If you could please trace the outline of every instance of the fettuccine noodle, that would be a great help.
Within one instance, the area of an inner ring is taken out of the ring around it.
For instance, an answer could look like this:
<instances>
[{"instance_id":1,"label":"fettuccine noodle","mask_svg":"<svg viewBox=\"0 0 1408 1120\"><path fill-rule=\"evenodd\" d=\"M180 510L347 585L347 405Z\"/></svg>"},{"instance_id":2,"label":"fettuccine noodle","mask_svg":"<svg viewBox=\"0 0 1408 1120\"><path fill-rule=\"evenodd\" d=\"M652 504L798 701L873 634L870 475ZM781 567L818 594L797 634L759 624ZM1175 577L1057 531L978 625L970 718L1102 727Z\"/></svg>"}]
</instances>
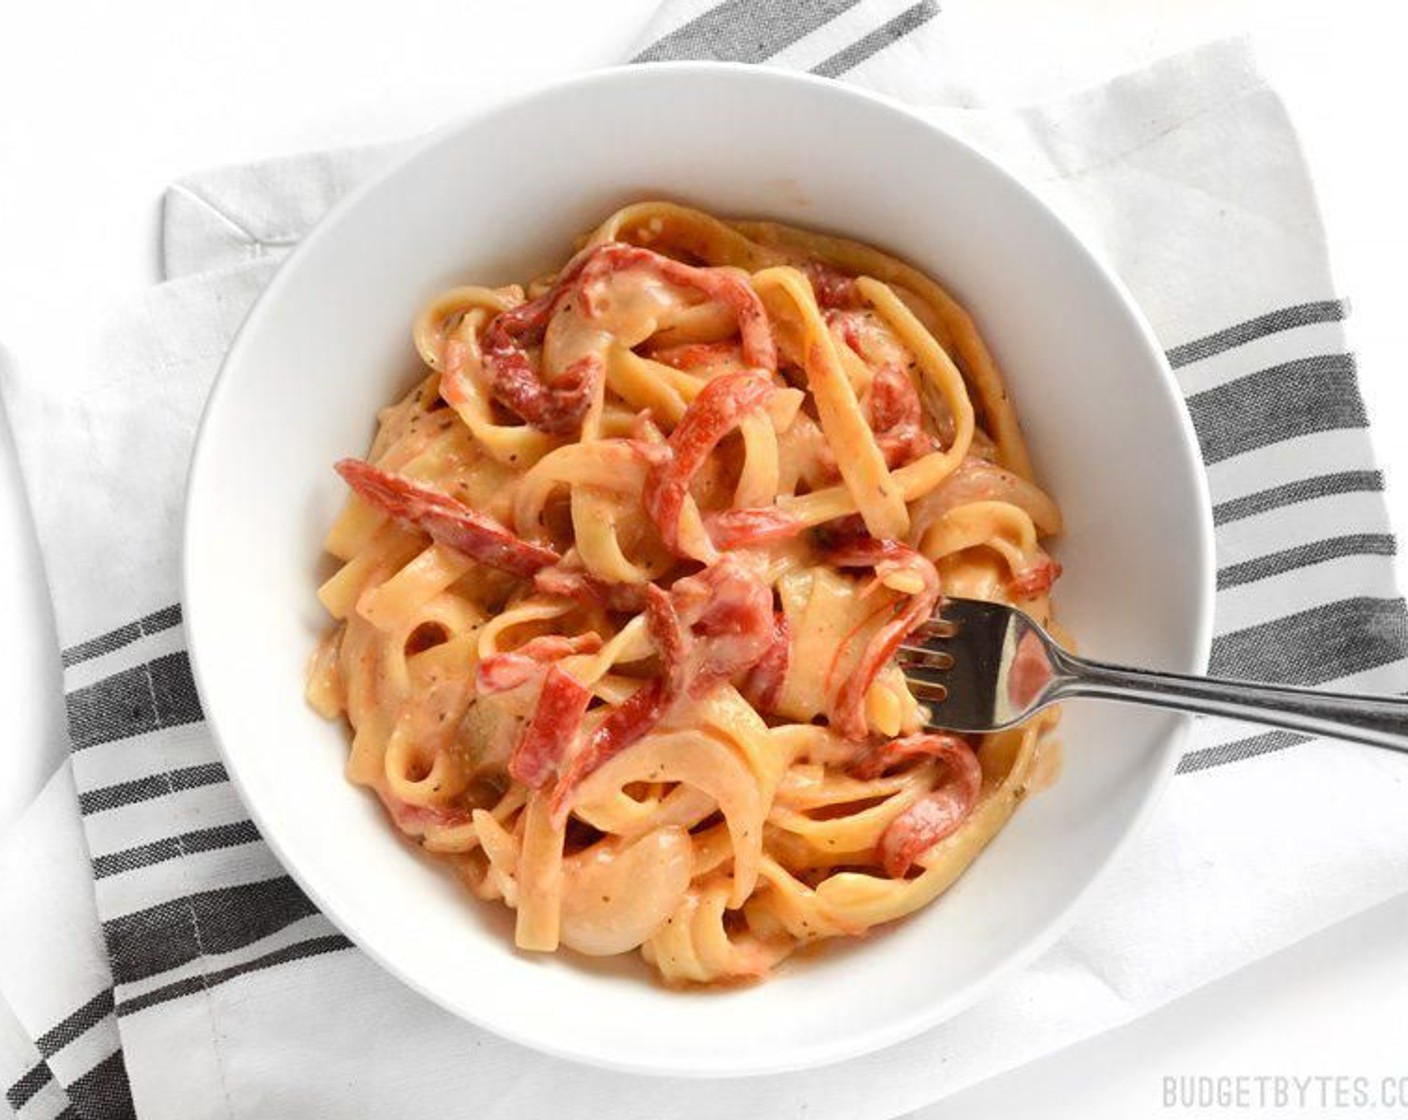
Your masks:
<instances>
[{"instance_id":1,"label":"fettuccine noodle","mask_svg":"<svg viewBox=\"0 0 1408 1120\"><path fill-rule=\"evenodd\" d=\"M1040 756L1053 714L1001 734L965 738L932 730L893 659L897 645L935 614L944 593L1012 602L1049 624L1049 589L1060 570L1040 542L1062 528L1058 507L1038 488L1002 377L966 311L933 280L897 259L858 243L764 222L726 221L669 202L628 205L591 232L559 272L523 287L458 287L434 299L413 326L426 374L407 396L382 411L368 457L337 464L353 493L325 541L340 566L318 593L335 624L312 658L307 694L317 711L351 725L350 780L375 791L397 829L452 866L475 895L513 908L519 948L603 955L637 951L670 983L709 983L762 976L801 944L861 933L921 908L953 883L1051 767Z\"/></svg>"}]
</instances>

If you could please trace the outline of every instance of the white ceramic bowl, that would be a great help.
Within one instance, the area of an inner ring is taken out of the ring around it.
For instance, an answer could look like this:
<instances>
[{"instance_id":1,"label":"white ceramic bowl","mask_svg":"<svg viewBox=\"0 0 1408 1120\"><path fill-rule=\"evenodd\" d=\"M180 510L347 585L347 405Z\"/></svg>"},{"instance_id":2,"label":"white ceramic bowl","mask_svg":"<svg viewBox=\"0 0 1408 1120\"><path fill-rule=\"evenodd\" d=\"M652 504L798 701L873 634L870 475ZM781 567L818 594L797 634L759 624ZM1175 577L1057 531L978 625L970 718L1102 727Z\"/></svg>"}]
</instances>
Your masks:
<instances>
[{"instance_id":1,"label":"white ceramic bowl","mask_svg":"<svg viewBox=\"0 0 1408 1120\"><path fill-rule=\"evenodd\" d=\"M408 327L430 295L453 283L520 281L565 258L572 237L627 201L661 195L727 215L762 216L843 233L890 249L942 278L973 311L1009 377L1042 480L1066 509L1068 531L1057 551L1067 571L1058 588L1060 614L1087 653L1173 670L1203 671L1209 642L1213 567L1207 496L1191 430L1157 343L1121 286L1041 202L983 156L901 108L834 82L736 65L678 64L603 71L494 107L444 131L342 203L285 263L244 325L210 397L189 481L184 564L186 623L202 704L259 829L309 895L361 947L420 992L470 1021L553 1054L639 1072L741 1076L831 1062L897 1042L954 1014L1057 937L1074 905L1123 845L1171 771L1185 727L1179 718L1113 706L1067 706L1065 772L1056 787L1029 801L958 884L927 910L858 944L837 944L786 965L767 984L685 995L648 982L641 970L515 953L502 910L477 902L396 837L371 796L344 781L345 730L317 717L302 700L304 661L326 621L314 596L322 534L345 494L330 464L366 450L376 410L408 387L415 366Z\"/></svg>"}]
</instances>

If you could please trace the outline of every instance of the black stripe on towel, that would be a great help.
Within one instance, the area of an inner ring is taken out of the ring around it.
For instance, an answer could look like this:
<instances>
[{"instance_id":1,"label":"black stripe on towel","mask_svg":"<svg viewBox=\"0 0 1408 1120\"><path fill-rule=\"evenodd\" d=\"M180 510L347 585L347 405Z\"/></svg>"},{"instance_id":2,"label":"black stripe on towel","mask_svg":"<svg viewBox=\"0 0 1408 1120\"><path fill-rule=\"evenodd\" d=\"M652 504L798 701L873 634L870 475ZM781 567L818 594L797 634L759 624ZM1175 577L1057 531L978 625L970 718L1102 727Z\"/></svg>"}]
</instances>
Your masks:
<instances>
[{"instance_id":1,"label":"black stripe on towel","mask_svg":"<svg viewBox=\"0 0 1408 1120\"><path fill-rule=\"evenodd\" d=\"M760 3L756 0L726 0L662 37L632 58L632 62L690 59L702 59L754 63L765 61L857 4L860 0L784 0L780 3Z\"/></svg>"},{"instance_id":2,"label":"black stripe on towel","mask_svg":"<svg viewBox=\"0 0 1408 1120\"><path fill-rule=\"evenodd\" d=\"M180 624L183 618L180 604L174 604L102 635L63 650L61 656L63 668L68 668L83 661L97 657L132 643L143 637L169 629Z\"/></svg>"},{"instance_id":3,"label":"black stripe on towel","mask_svg":"<svg viewBox=\"0 0 1408 1120\"><path fill-rule=\"evenodd\" d=\"M1353 534L1319 540L1261 556L1220 569L1217 574L1217 587L1219 591L1343 557L1368 555L1393 556L1396 552L1396 539L1390 534Z\"/></svg>"},{"instance_id":4,"label":"black stripe on towel","mask_svg":"<svg viewBox=\"0 0 1408 1120\"><path fill-rule=\"evenodd\" d=\"M128 738L162 728L200 721L203 717L186 652L176 652L120 672L67 694L66 703L72 749L77 751L102 743Z\"/></svg>"},{"instance_id":5,"label":"black stripe on towel","mask_svg":"<svg viewBox=\"0 0 1408 1120\"><path fill-rule=\"evenodd\" d=\"M342 934L333 934L307 940L269 953L242 964L174 982L122 1001L117 1007L118 1015L128 1015L156 1005L206 990L242 975L276 966L288 962L351 948L351 942Z\"/></svg>"},{"instance_id":6,"label":"black stripe on towel","mask_svg":"<svg viewBox=\"0 0 1408 1120\"><path fill-rule=\"evenodd\" d=\"M6 1091L5 1099L17 1113L47 1085L56 1080L47 1060L114 1013L113 989L109 988L99 993L40 1036L34 1044L45 1060L35 1064ZM129 1115L122 1112L120 1097L114 1111L80 1111L74 1115L99 1117ZM87 1086L107 1077L106 1072L80 1087L79 1094L68 1092L71 1101L78 1103ZM121 1065L120 1053L116 1057ZM125 1069L121 1075L125 1081Z\"/></svg>"},{"instance_id":7,"label":"black stripe on towel","mask_svg":"<svg viewBox=\"0 0 1408 1120\"><path fill-rule=\"evenodd\" d=\"M115 983L121 985L143 980L186 964L203 955L215 955L237 950L275 933L302 918L317 912L313 904L287 875L272 879L194 894L103 922L103 930Z\"/></svg>"},{"instance_id":8,"label":"black stripe on towel","mask_svg":"<svg viewBox=\"0 0 1408 1120\"><path fill-rule=\"evenodd\" d=\"M1210 747L1190 752L1182 757L1177 767L1177 773L1187 773L1244 760L1264 754L1283 750L1309 740L1312 736L1281 730L1274 730Z\"/></svg>"},{"instance_id":9,"label":"black stripe on towel","mask_svg":"<svg viewBox=\"0 0 1408 1120\"><path fill-rule=\"evenodd\" d=\"M1322 322L1341 321L1347 316L1347 306L1343 301L1329 300L1312 302L1279 309L1170 349L1166 355L1171 367L1176 369L1263 337L1290 329Z\"/></svg>"},{"instance_id":10,"label":"black stripe on towel","mask_svg":"<svg viewBox=\"0 0 1408 1120\"><path fill-rule=\"evenodd\" d=\"M137 1117L122 1051L117 1049L67 1086L59 1086L71 1102L56 1116L55 1120L125 1120ZM47 1063L41 1061L31 1068L6 1091L5 1099L17 1114L48 1085L58 1083ZM106 994L110 1006L112 995L110 989Z\"/></svg>"},{"instance_id":11,"label":"black stripe on towel","mask_svg":"<svg viewBox=\"0 0 1408 1120\"><path fill-rule=\"evenodd\" d=\"M1215 638L1212 647L1209 672L1215 676L1313 686L1381 666L1408 656L1408 616L1403 599L1357 597L1329 603Z\"/></svg>"},{"instance_id":12,"label":"black stripe on towel","mask_svg":"<svg viewBox=\"0 0 1408 1120\"><path fill-rule=\"evenodd\" d=\"M1378 471L1348 471L1305 478L1218 504L1213 509L1214 524L1221 525L1290 505L1345 493L1360 492L1381 492L1383 488L1383 475Z\"/></svg>"},{"instance_id":13,"label":"black stripe on towel","mask_svg":"<svg viewBox=\"0 0 1408 1120\"><path fill-rule=\"evenodd\" d=\"M228 781L228 774L221 763L207 763L85 791L79 795L80 811L85 815L101 812L183 791Z\"/></svg>"},{"instance_id":14,"label":"black stripe on towel","mask_svg":"<svg viewBox=\"0 0 1408 1120\"><path fill-rule=\"evenodd\" d=\"M1187 405L1201 445L1204 461L1210 465L1271 444L1322 431L1367 427L1367 418L1357 385L1355 361L1350 354L1331 354L1303 358L1265 369L1187 398Z\"/></svg>"},{"instance_id":15,"label":"black stripe on towel","mask_svg":"<svg viewBox=\"0 0 1408 1120\"><path fill-rule=\"evenodd\" d=\"M131 1088L122 1053L119 1049L66 1087L74 1112L88 1120L136 1120L137 1115L131 1094Z\"/></svg>"},{"instance_id":16,"label":"black stripe on towel","mask_svg":"<svg viewBox=\"0 0 1408 1120\"><path fill-rule=\"evenodd\" d=\"M121 1016L215 987L237 977L290 962L352 948L352 943L342 934L331 934L310 939L270 952L246 962L168 984L123 1001L114 1008L113 990L108 988L42 1036L39 1045L46 1057L67 1045L115 1010ZM122 1051L118 1050L66 1087L72 1105L59 1115L98 1119L136 1117ZM55 1078L47 1062L38 1062L6 1091L6 1100L17 1113Z\"/></svg>"},{"instance_id":17,"label":"black stripe on towel","mask_svg":"<svg viewBox=\"0 0 1408 1120\"><path fill-rule=\"evenodd\" d=\"M36 1046L45 1058L52 1056L112 1013L114 1009L112 989L107 989L94 997L36 1040Z\"/></svg>"},{"instance_id":18,"label":"black stripe on towel","mask_svg":"<svg viewBox=\"0 0 1408 1120\"><path fill-rule=\"evenodd\" d=\"M92 863L94 878L99 879L195 853L221 850L235 846L256 842L261 838L252 821L244 820L238 822L190 832L93 858Z\"/></svg>"},{"instance_id":19,"label":"black stripe on towel","mask_svg":"<svg viewBox=\"0 0 1408 1120\"><path fill-rule=\"evenodd\" d=\"M41 1061L32 1067L6 1090L6 1100L16 1114L48 1084L54 1081L52 1072L46 1062Z\"/></svg>"},{"instance_id":20,"label":"black stripe on towel","mask_svg":"<svg viewBox=\"0 0 1408 1120\"><path fill-rule=\"evenodd\" d=\"M876 54L904 38L940 13L936 0L922 0L854 43L824 60L812 68L812 73L825 77L837 77L856 67Z\"/></svg>"}]
</instances>

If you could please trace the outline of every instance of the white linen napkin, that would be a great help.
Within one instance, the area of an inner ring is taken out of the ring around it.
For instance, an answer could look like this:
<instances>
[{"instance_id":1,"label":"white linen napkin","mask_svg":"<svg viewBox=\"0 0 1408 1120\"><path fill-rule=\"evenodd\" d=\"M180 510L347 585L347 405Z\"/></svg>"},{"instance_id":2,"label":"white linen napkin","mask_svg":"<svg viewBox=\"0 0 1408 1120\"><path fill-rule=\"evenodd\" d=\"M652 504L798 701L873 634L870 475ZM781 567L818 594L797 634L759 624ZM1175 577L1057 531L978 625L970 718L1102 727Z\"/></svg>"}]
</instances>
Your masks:
<instances>
[{"instance_id":1,"label":"white linen napkin","mask_svg":"<svg viewBox=\"0 0 1408 1120\"><path fill-rule=\"evenodd\" d=\"M285 252L349 186L396 151L395 147L301 157L195 175L174 185L166 198L165 283L96 323L76 322L77 345L63 354L22 355L3 389L35 510L64 652L72 759L0 848L0 899L24 920L0 925L0 1091L19 1116L267 1117L420 1115L677 1117L794 1116L883 1120L1110 1027L1408 889L1408 816L1400 811L1408 765L1393 755L1205 720L1155 818L1055 949L954 1021L891 1049L820 1071L714 1083L632 1077L553 1060L459 1022L402 986L350 945L294 886L250 825L203 724L183 646L176 572L181 492L195 418L231 334ZM1214 45L1056 104L1009 112L966 107L966 91L937 83L935 61L962 57L932 5L826 0L668 4L637 57L727 57L804 67L907 97L1030 182L1115 264L1168 348L1201 440L1216 508L1219 581L1213 672L1387 692L1408 689L1408 616L1392 582L1392 538L1310 183L1284 109L1237 44ZM37 877L36 860L62 870Z\"/></svg>"}]
</instances>

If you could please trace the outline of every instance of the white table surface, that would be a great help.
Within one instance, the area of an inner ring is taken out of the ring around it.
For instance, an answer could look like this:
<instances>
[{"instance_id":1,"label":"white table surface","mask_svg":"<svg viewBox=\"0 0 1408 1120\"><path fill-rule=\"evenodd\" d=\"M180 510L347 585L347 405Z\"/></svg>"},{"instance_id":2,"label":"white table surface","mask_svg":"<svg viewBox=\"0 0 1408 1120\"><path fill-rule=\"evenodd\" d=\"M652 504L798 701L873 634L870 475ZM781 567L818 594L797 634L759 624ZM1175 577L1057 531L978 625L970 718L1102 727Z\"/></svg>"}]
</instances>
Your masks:
<instances>
[{"instance_id":1,"label":"white table surface","mask_svg":"<svg viewBox=\"0 0 1408 1120\"><path fill-rule=\"evenodd\" d=\"M161 187L187 170L317 147L393 138L425 130L481 99L622 58L656 0L527 0L511 6L460 0L405 0L364 14L348 3L239 5L198 0L154 0L125 4L73 0L8 6L0 18L0 366L37 345L61 342L65 321L157 279L157 225ZM1014 104L1067 92L1204 40L1251 31L1298 124L1321 191L1342 290L1354 300L1352 325L1397 532L1408 530L1408 446L1396 426L1408 403L1399 345L1408 226L1402 219L1401 127L1396 115L1408 86L1392 4L1251 0L987 0L978 50L994 51L991 95ZM1103 1117L1188 1113L1162 1106L1162 1077L1183 1074L1408 1076L1408 898L1400 898L1178 1001L1154 1015L963 1092L919 1114L926 1119L1020 1115ZM6 730L0 749L0 835L63 756L62 707L52 622L7 432L0 423L0 710ZM1044 37L1051 66L1008 75L997 53L1006 34ZM959 23L975 0L950 0L941 18Z\"/></svg>"}]
</instances>

